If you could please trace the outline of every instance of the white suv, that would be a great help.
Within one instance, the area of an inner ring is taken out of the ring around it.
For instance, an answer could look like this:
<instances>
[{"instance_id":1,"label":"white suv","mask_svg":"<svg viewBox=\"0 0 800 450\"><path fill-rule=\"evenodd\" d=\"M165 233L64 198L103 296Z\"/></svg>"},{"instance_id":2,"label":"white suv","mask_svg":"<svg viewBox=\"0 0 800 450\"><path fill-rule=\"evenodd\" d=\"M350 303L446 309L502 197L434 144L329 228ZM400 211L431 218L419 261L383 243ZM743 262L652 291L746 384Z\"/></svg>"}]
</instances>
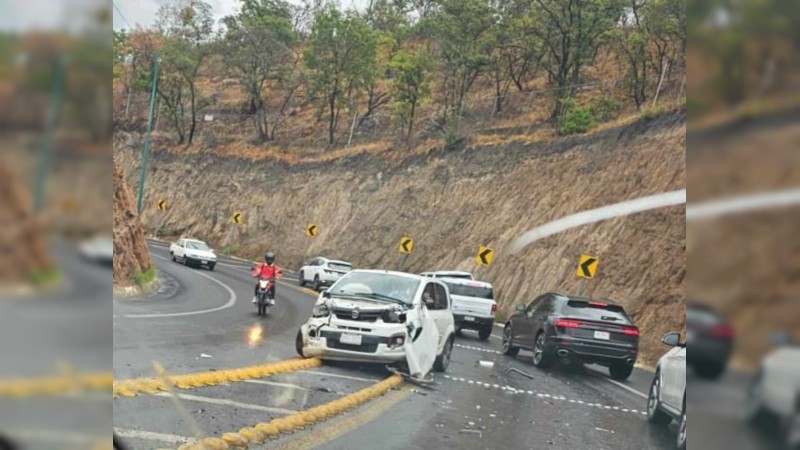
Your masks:
<instances>
[{"instance_id":1,"label":"white suv","mask_svg":"<svg viewBox=\"0 0 800 450\"><path fill-rule=\"evenodd\" d=\"M352 264L348 262L337 260L333 260L319 256L301 268L298 275L299 286L303 286L312 281L314 290L320 291L323 286L330 286L340 279L345 274L353 270Z\"/></svg>"},{"instance_id":2,"label":"white suv","mask_svg":"<svg viewBox=\"0 0 800 450\"><path fill-rule=\"evenodd\" d=\"M296 350L301 356L337 360L407 365L409 374L415 378L425 378L432 370L445 371L449 364L454 340L455 328L448 290L444 283L408 273L373 270L355 270L346 275L319 296L308 321L300 327L296 340Z\"/></svg>"},{"instance_id":3,"label":"white suv","mask_svg":"<svg viewBox=\"0 0 800 450\"><path fill-rule=\"evenodd\" d=\"M647 418L649 422L662 425L667 425L674 419L679 420L679 427L677 439L677 449L686 450L686 430L687 426L686 409L686 343L680 341L680 332L669 332L662 339L662 343L674 347L661 357L658 362L654 378L651 384L647 405Z\"/></svg>"},{"instance_id":4,"label":"white suv","mask_svg":"<svg viewBox=\"0 0 800 450\"><path fill-rule=\"evenodd\" d=\"M494 298L493 286L489 283L458 278L440 278L448 287L453 305L453 312L457 330L466 329L477 330L481 340L488 340L492 333L497 309L497 304Z\"/></svg>"}]
</instances>

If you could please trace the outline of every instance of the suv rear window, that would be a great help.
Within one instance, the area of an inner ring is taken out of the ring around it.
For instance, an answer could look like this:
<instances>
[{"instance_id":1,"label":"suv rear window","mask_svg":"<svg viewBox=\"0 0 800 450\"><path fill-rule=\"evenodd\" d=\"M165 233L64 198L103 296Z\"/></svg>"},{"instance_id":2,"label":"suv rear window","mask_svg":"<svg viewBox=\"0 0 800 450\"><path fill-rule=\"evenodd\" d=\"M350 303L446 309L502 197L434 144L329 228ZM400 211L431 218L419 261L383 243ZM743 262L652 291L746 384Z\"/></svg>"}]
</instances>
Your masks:
<instances>
[{"instance_id":1,"label":"suv rear window","mask_svg":"<svg viewBox=\"0 0 800 450\"><path fill-rule=\"evenodd\" d=\"M632 324L630 319L622 307L614 304L609 304L599 301L569 300L563 308L563 315L571 317L582 318L590 320L609 322L620 324Z\"/></svg>"},{"instance_id":2,"label":"suv rear window","mask_svg":"<svg viewBox=\"0 0 800 450\"><path fill-rule=\"evenodd\" d=\"M449 289L451 295L480 298L493 300L493 292L492 288L480 286L474 286L452 283L446 283Z\"/></svg>"},{"instance_id":3,"label":"suv rear window","mask_svg":"<svg viewBox=\"0 0 800 450\"><path fill-rule=\"evenodd\" d=\"M332 269L337 270L347 271L352 270L352 265L339 263L330 262L329 264L328 262L328 267Z\"/></svg>"}]
</instances>

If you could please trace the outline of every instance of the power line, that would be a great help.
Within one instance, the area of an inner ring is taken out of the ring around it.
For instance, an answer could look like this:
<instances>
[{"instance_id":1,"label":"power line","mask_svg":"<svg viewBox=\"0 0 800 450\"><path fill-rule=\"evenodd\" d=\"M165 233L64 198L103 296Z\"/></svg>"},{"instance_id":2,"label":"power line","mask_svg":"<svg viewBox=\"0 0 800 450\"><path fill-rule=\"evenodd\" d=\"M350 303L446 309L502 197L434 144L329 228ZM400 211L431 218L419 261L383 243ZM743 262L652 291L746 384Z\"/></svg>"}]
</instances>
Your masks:
<instances>
[{"instance_id":1,"label":"power line","mask_svg":"<svg viewBox=\"0 0 800 450\"><path fill-rule=\"evenodd\" d=\"M125 16L117 5L115 1L112 0L112 3L113 7L117 12L128 27L129 30L132 30L133 28L128 21Z\"/></svg>"}]
</instances>

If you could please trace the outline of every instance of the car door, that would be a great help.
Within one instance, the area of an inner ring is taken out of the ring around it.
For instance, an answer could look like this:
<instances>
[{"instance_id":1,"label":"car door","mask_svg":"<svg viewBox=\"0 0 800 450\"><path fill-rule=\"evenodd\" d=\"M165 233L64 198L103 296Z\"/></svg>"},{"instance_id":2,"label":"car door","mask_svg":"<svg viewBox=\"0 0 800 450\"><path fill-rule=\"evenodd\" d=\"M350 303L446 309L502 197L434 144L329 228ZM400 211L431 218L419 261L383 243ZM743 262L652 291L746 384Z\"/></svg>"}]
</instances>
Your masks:
<instances>
[{"instance_id":1,"label":"car door","mask_svg":"<svg viewBox=\"0 0 800 450\"><path fill-rule=\"evenodd\" d=\"M317 273L319 268L319 262L320 258L315 258L303 269L304 275L304 280L308 281L312 281Z\"/></svg>"},{"instance_id":2,"label":"car door","mask_svg":"<svg viewBox=\"0 0 800 450\"><path fill-rule=\"evenodd\" d=\"M538 297L529 304L525 312L521 313L515 321L513 326L514 340L524 347L528 348L532 348L536 330L534 330L535 322L534 318L539 305L547 296L546 294Z\"/></svg>"},{"instance_id":3,"label":"car door","mask_svg":"<svg viewBox=\"0 0 800 450\"><path fill-rule=\"evenodd\" d=\"M663 382L662 391L662 401L669 407L678 413L682 407L683 395L685 390L686 356L686 347L676 347L672 349L664 364L662 378Z\"/></svg>"},{"instance_id":4,"label":"car door","mask_svg":"<svg viewBox=\"0 0 800 450\"><path fill-rule=\"evenodd\" d=\"M414 376L425 376L431 369L438 352L439 333L433 312L426 307L424 303L435 303L435 283L431 282L425 285L421 295L422 299L417 298L408 314L408 320L414 329L413 334L409 336L404 347L410 374Z\"/></svg>"},{"instance_id":5,"label":"car door","mask_svg":"<svg viewBox=\"0 0 800 450\"><path fill-rule=\"evenodd\" d=\"M445 338L448 336L449 327L453 324L453 318L450 303L450 298L446 286L441 283L435 283L433 286L434 301L428 308L437 326L439 337L437 349L441 349Z\"/></svg>"},{"instance_id":6,"label":"car door","mask_svg":"<svg viewBox=\"0 0 800 450\"><path fill-rule=\"evenodd\" d=\"M182 258L185 252L184 249L185 245L185 241L186 240L182 239L178 241L177 247L178 247L175 251L175 255Z\"/></svg>"}]
</instances>

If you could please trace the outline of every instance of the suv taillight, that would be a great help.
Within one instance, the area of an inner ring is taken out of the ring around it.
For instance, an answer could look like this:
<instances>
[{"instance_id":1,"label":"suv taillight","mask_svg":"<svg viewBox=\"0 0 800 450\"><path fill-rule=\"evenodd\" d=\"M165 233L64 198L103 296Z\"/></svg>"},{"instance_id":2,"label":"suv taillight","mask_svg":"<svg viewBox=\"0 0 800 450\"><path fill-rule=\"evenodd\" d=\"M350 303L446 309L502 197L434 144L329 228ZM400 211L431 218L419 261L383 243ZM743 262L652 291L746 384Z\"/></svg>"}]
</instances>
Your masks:
<instances>
[{"instance_id":1,"label":"suv taillight","mask_svg":"<svg viewBox=\"0 0 800 450\"><path fill-rule=\"evenodd\" d=\"M492 305L491 311L491 315L495 316L497 309L497 305L496 303Z\"/></svg>"},{"instance_id":2,"label":"suv taillight","mask_svg":"<svg viewBox=\"0 0 800 450\"><path fill-rule=\"evenodd\" d=\"M580 327L580 323L576 321L563 319L559 319L555 321L554 326L558 327L571 328L578 328Z\"/></svg>"},{"instance_id":3,"label":"suv taillight","mask_svg":"<svg viewBox=\"0 0 800 450\"><path fill-rule=\"evenodd\" d=\"M639 337L640 333L637 327L625 327L623 331L625 335L630 335L632 336Z\"/></svg>"}]
</instances>

